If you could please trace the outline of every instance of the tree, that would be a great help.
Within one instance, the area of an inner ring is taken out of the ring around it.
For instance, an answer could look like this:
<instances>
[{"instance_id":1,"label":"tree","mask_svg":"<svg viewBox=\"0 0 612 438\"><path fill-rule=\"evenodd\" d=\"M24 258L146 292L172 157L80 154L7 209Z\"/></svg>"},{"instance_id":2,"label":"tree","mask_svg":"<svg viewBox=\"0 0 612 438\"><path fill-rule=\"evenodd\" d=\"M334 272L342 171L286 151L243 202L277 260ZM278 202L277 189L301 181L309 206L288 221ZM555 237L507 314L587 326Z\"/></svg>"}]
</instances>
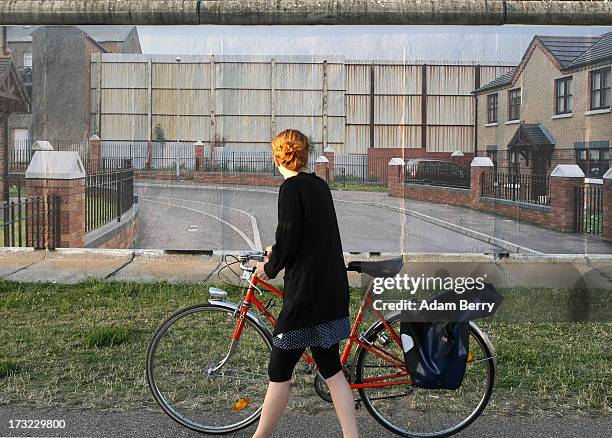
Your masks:
<instances>
[{"instance_id":1,"label":"tree","mask_svg":"<svg viewBox=\"0 0 612 438\"><path fill-rule=\"evenodd\" d=\"M167 141L163 127L159 124L159 123L155 125L153 134L153 138L155 142L164 143Z\"/></svg>"}]
</instances>

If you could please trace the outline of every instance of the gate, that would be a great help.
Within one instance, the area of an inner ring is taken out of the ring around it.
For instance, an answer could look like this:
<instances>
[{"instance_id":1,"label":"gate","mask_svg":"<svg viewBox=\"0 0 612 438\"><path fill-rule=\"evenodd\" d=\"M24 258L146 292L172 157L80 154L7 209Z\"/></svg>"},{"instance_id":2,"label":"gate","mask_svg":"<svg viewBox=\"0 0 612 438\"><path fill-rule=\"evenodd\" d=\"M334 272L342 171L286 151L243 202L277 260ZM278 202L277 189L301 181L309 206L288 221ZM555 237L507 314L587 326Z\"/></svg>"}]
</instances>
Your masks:
<instances>
[{"instance_id":1,"label":"gate","mask_svg":"<svg viewBox=\"0 0 612 438\"><path fill-rule=\"evenodd\" d=\"M60 198L56 195L47 195L21 199L14 199L9 202L0 203L1 214L0 219L0 243L5 247L32 247L38 249L56 249L60 244L61 225L60 220Z\"/></svg>"},{"instance_id":2,"label":"gate","mask_svg":"<svg viewBox=\"0 0 612 438\"><path fill-rule=\"evenodd\" d=\"M584 184L575 188L575 216L574 231L577 232L601 236L603 231L603 192L602 185L592 184Z\"/></svg>"}]
</instances>

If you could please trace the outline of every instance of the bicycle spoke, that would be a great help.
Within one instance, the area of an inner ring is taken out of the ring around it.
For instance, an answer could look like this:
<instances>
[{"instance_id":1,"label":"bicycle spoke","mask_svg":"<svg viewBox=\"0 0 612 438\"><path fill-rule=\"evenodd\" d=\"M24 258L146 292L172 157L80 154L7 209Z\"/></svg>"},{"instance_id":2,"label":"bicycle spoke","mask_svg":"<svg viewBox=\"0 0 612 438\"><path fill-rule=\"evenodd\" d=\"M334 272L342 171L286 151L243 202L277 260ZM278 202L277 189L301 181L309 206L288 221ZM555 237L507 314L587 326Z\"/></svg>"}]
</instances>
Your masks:
<instances>
[{"instance_id":1,"label":"bicycle spoke","mask_svg":"<svg viewBox=\"0 0 612 438\"><path fill-rule=\"evenodd\" d=\"M495 363L494 358L485 345L484 337L475 337L473 330L470 337L470 351L474 358L468 364L462 386L455 391L441 390L429 390L411 386L410 391L406 391L406 386L398 384L384 385L376 385L377 382L393 382L393 379L386 379L387 375L401 372L397 367L365 349L359 349L356 366L356 383L364 386L359 390L363 403L369 411L383 426L397 434L409 437L422 437L445 436L458 431L465 427L478 416L488 401L492 384L492 371ZM398 357L403 357L401 347L393 344L382 347L392 349L389 353ZM377 339L383 327L369 338ZM389 323L399 325L399 316Z\"/></svg>"}]
</instances>

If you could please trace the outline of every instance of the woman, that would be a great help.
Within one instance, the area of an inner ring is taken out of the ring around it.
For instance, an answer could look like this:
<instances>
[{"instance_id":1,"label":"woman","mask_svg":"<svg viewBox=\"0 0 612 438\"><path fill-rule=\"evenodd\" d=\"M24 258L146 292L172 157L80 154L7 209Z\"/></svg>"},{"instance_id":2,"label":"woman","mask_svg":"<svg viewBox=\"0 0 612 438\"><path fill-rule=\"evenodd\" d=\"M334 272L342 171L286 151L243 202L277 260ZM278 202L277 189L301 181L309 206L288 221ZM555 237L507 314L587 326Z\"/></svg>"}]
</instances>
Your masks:
<instances>
[{"instance_id":1,"label":"woman","mask_svg":"<svg viewBox=\"0 0 612 438\"><path fill-rule=\"evenodd\" d=\"M307 136L296 130L288 129L278 134L271 142L275 164L285 179L279 190L278 207L278 222L275 245L268 247L268 261L257 265L256 275L263 279L275 278L281 270L285 268L284 285L284 302L274 332L273 344L268 370L270 381L263 406L262 414L254 438L270 437L288 402L289 386L293 370L305 349L309 347L321 375L326 379L345 438L358 437L353 394L342 370L339 354L339 341L349 337L349 291L338 226L331 193L325 181L314 174L305 171L308 158L309 145Z\"/></svg>"}]
</instances>

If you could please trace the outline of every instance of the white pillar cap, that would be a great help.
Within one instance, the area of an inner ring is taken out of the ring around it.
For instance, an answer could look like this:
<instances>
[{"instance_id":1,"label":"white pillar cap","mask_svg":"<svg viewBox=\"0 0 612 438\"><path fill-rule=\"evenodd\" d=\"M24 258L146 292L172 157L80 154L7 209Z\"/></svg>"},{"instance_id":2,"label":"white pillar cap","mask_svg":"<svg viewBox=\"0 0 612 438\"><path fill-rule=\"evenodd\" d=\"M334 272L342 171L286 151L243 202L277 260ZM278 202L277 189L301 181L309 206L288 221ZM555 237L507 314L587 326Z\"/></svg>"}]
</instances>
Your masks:
<instances>
[{"instance_id":1,"label":"white pillar cap","mask_svg":"<svg viewBox=\"0 0 612 438\"><path fill-rule=\"evenodd\" d=\"M570 165L564 164L558 164L551 174L551 177L556 177L579 178L584 178L585 176L584 172L580 168L579 166L574 164Z\"/></svg>"},{"instance_id":2,"label":"white pillar cap","mask_svg":"<svg viewBox=\"0 0 612 438\"><path fill-rule=\"evenodd\" d=\"M320 156L316 158L315 163L327 163L330 161L324 156Z\"/></svg>"},{"instance_id":3,"label":"white pillar cap","mask_svg":"<svg viewBox=\"0 0 612 438\"><path fill-rule=\"evenodd\" d=\"M33 152L34 151L51 151L54 149L49 141L47 141L37 140L32 147Z\"/></svg>"},{"instance_id":4,"label":"white pillar cap","mask_svg":"<svg viewBox=\"0 0 612 438\"><path fill-rule=\"evenodd\" d=\"M474 157L471 163L471 167L494 167L494 165L492 161L489 157Z\"/></svg>"},{"instance_id":5,"label":"white pillar cap","mask_svg":"<svg viewBox=\"0 0 612 438\"><path fill-rule=\"evenodd\" d=\"M603 179L612 179L612 168L611 168L603 175Z\"/></svg>"},{"instance_id":6,"label":"white pillar cap","mask_svg":"<svg viewBox=\"0 0 612 438\"><path fill-rule=\"evenodd\" d=\"M98 141L100 140L100 137L99 136L94 134L94 135L91 136L89 140Z\"/></svg>"},{"instance_id":7,"label":"white pillar cap","mask_svg":"<svg viewBox=\"0 0 612 438\"><path fill-rule=\"evenodd\" d=\"M78 152L72 151L52 151L36 151L34 154L25 174L26 179L41 179L64 180L80 179L85 178L85 171Z\"/></svg>"},{"instance_id":8,"label":"white pillar cap","mask_svg":"<svg viewBox=\"0 0 612 438\"><path fill-rule=\"evenodd\" d=\"M193 145L196 146L202 146L205 144L201 141L199 140Z\"/></svg>"},{"instance_id":9,"label":"white pillar cap","mask_svg":"<svg viewBox=\"0 0 612 438\"><path fill-rule=\"evenodd\" d=\"M388 164L390 166L403 166L405 165L405 161L401 158L397 157L393 158L392 157Z\"/></svg>"},{"instance_id":10,"label":"white pillar cap","mask_svg":"<svg viewBox=\"0 0 612 438\"><path fill-rule=\"evenodd\" d=\"M329 146L327 146L324 150L323 152L326 153L333 153L335 152L333 148Z\"/></svg>"},{"instance_id":11,"label":"white pillar cap","mask_svg":"<svg viewBox=\"0 0 612 438\"><path fill-rule=\"evenodd\" d=\"M455 151L451 154L451 157L463 157L464 155L463 151L457 150Z\"/></svg>"}]
</instances>

